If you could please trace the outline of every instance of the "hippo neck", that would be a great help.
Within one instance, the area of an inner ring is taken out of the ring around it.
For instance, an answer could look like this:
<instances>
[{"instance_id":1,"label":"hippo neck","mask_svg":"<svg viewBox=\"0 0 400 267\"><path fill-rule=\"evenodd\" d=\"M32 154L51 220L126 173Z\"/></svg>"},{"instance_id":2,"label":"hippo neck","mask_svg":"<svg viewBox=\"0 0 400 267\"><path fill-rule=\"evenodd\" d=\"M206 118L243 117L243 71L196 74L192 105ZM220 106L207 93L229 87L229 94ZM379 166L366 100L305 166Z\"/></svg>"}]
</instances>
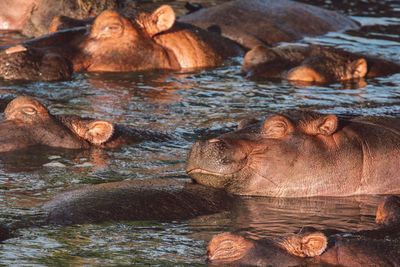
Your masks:
<instances>
[{"instance_id":1,"label":"hippo neck","mask_svg":"<svg viewBox=\"0 0 400 267\"><path fill-rule=\"evenodd\" d=\"M227 40L215 34L187 24L176 22L172 29L166 32L164 32L153 37L154 41L168 51L173 54L181 68L185 69L196 68L200 68L219 65L222 64L223 60L228 57L239 53L241 52L237 52L237 47L233 42L231 43L232 47L228 44Z\"/></svg>"}]
</instances>

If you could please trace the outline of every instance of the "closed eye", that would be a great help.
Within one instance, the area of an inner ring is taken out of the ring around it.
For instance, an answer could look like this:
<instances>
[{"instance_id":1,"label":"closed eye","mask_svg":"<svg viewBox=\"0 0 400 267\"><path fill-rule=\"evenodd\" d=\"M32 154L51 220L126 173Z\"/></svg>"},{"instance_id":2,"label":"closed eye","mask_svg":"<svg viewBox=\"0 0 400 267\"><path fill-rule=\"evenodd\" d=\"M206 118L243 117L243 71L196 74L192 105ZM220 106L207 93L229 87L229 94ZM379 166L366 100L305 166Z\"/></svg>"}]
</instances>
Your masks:
<instances>
[{"instance_id":1,"label":"closed eye","mask_svg":"<svg viewBox=\"0 0 400 267\"><path fill-rule=\"evenodd\" d=\"M22 112L28 115L33 115L37 113L36 109L35 109L31 107L26 107L22 109Z\"/></svg>"}]
</instances>

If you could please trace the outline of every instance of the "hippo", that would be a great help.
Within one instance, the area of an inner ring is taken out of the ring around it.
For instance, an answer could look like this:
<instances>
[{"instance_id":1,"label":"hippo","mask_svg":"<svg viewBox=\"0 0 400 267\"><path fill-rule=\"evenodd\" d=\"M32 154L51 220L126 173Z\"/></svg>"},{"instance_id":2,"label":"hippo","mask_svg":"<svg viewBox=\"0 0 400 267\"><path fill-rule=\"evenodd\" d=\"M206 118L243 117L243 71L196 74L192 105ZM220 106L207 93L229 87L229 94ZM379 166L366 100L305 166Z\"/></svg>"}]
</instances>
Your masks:
<instances>
[{"instance_id":1,"label":"hippo","mask_svg":"<svg viewBox=\"0 0 400 267\"><path fill-rule=\"evenodd\" d=\"M51 224L62 225L124 221L148 221L167 222L177 220L188 220L200 216L213 214L229 210L232 208L235 197L222 190L211 188L186 181L159 179L151 179L147 180L136 180L104 183L95 185L79 186L57 194L39 206L38 213L28 219L24 218L8 227L0 225L0 242L13 236L15 230L22 228L42 226Z\"/></svg>"},{"instance_id":2,"label":"hippo","mask_svg":"<svg viewBox=\"0 0 400 267\"><path fill-rule=\"evenodd\" d=\"M275 0L236 0L227 2L205 9L201 9L197 11L180 17L179 21L187 23L206 29L220 33L224 36L238 43L247 49L251 49L258 45L274 46L281 42L292 42L297 41L306 36L313 36L322 35L328 32L335 31L340 31L358 28L359 24L343 15L336 12L323 9L315 6L287 0L273 1Z\"/></svg>"},{"instance_id":3,"label":"hippo","mask_svg":"<svg viewBox=\"0 0 400 267\"><path fill-rule=\"evenodd\" d=\"M384 59L380 59L375 57L362 55L345 51L340 49L315 45L284 45L270 48L264 46L258 46L247 52L244 58L241 70L248 78L270 78L285 79L293 81L314 82L322 83L364 78L365 77L372 77L383 76L400 72L400 65Z\"/></svg>"},{"instance_id":4,"label":"hippo","mask_svg":"<svg viewBox=\"0 0 400 267\"><path fill-rule=\"evenodd\" d=\"M197 183L225 190L233 194L244 195L282 197L342 196L366 194L400 194L400 171L398 162L400 161L400 119L375 116L361 116L353 118L341 118L333 114L325 114L304 110L289 110L268 117L265 121L245 120L240 123L237 131L229 132L215 138L196 142L189 153L186 169L189 176Z\"/></svg>"},{"instance_id":5,"label":"hippo","mask_svg":"<svg viewBox=\"0 0 400 267\"><path fill-rule=\"evenodd\" d=\"M147 140L160 141L168 139L165 134L147 131L142 131L122 125L115 124L102 120L87 118L83 118L73 115L53 115L37 100L31 97L25 96L21 96L11 101L7 106L3 114L3 118L0 122L0 152L6 152L36 146L43 146L64 148L71 149L86 149L92 146L106 148L115 148L136 143Z\"/></svg>"},{"instance_id":6,"label":"hippo","mask_svg":"<svg viewBox=\"0 0 400 267\"><path fill-rule=\"evenodd\" d=\"M347 233L334 233L330 231L318 231L311 227L303 228L298 234L292 234L272 239L265 239L255 240L230 233L223 233L216 236L210 241L207 251L207 256L211 266L229 265L264 266L304 266L320 264L326 265L355 266L397 266L400 261L400 220L400 196L391 196L378 207L377 221L391 222L384 224L381 228ZM387 211L381 211L384 205Z\"/></svg>"},{"instance_id":7,"label":"hippo","mask_svg":"<svg viewBox=\"0 0 400 267\"><path fill-rule=\"evenodd\" d=\"M107 9L119 7L123 5L119 0L93 0L89 1L69 0L15 0L11 1L0 1L0 30L8 30L19 31L29 37L39 36L47 33L51 22L57 15L63 15L78 19L83 19L91 15L96 15Z\"/></svg>"},{"instance_id":8,"label":"hippo","mask_svg":"<svg viewBox=\"0 0 400 267\"><path fill-rule=\"evenodd\" d=\"M185 181L180 181L161 179L151 179L147 180L138 180L115 182L80 187L56 195L50 200L43 204L42 209L46 213L45 223L64 225L90 223L98 223L106 221L123 221L155 220L160 221L183 220L194 218L201 215L206 215L228 210L233 206L234 197L222 190L210 188Z\"/></svg>"},{"instance_id":9,"label":"hippo","mask_svg":"<svg viewBox=\"0 0 400 267\"><path fill-rule=\"evenodd\" d=\"M48 81L53 80L68 79L72 72L86 71L91 72L116 72L143 71L157 69L172 70L204 68L223 64L224 60L230 57L243 55L242 49L233 42L214 33L186 24L175 22L175 14L171 6L163 5L151 13L136 9L112 10L105 10L95 18L90 28L80 27L59 31L33 39L6 49L0 53L0 78L7 79L42 80ZM57 75L47 75L42 72L48 68L48 66L62 65L51 72ZM28 66L20 63L25 61L29 62Z\"/></svg>"}]
</instances>

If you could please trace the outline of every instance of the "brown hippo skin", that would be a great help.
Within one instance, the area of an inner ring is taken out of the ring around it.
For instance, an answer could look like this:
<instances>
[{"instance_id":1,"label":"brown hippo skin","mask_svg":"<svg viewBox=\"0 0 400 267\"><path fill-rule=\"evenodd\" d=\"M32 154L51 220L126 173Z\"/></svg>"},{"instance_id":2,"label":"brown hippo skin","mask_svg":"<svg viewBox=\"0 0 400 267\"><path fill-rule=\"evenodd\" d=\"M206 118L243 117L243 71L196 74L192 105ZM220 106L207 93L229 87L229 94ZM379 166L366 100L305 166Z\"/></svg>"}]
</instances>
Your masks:
<instances>
[{"instance_id":1,"label":"brown hippo skin","mask_svg":"<svg viewBox=\"0 0 400 267\"><path fill-rule=\"evenodd\" d=\"M247 52L244 58L241 70L248 78L270 78L285 79L294 81L315 82L330 82L388 75L400 72L400 65L383 59L352 53L339 49L314 45L305 46L299 45L288 45L271 48L264 46L258 46Z\"/></svg>"},{"instance_id":2,"label":"brown hippo skin","mask_svg":"<svg viewBox=\"0 0 400 267\"><path fill-rule=\"evenodd\" d=\"M207 251L207 256L211 266L219 266L223 264L231 266L298 266L324 266L328 265L341 266L399 266L400 260L400 221L400 196L391 196L380 205L377 214L377 220L390 221L390 224L385 224L381 228L356 232L333 234L329 235L311 228L303 228L298 234L292 234L273 239L265 239L255 240L230 233L223 233L216 236L210 241ZM381 210L384 205L387 211Z\"/></svg>"},{"instance_id":3,"label":"brown hippo skin","mask_svg":"<svg viewBox=\"0 0 400 267\"><path fill-rule=\"evenodd\" d=\"M69 79L71 73L60 75L46 75L40 66L57 66L61 63L62 69L68 69L68 63L71 67L71 71L105 72L117 72L140 71L155 69L164 69L171 70L203 68L222 64L227 57L242 55L242 50L233 42L218 35L187 24L175 23L175 14L170 6L165 5L160 7L152 13L130 9L124 11L106 10L96 17L89 31L84 28L75 28L57 32L34 39L7 49L0 53L0 76L4 79L49 80ZM23 63L24 59L29 62L27 68Z\"/></svg>"},{"instance_id":4,"label":"brown hippo skin","mask_svg":"<svg viewBox=\"0 0 400 267\"><path fill-rule=\"evenodd\" d=\"M91 1L69 0L18 0L6 1L0 1L0 30L9 30L20 31L25 35L30 37L42 35L47 33L51 22L57 15L63 15L78 19L82 19L94 14L98 14L102 11L110 8L114 8L121 5L121 1L115 0L95 0Z\"/></svg>"},{"instance_id":5,"label":"brown hippo skin","mask_svg":"<svg viewBox=\"0 0 400 267\"><path fill-rule=\"evenodd\" d=\"M97 223L107 221L117 221L128 220L132 221L149 220L165 221L178 220L186 220L202 215L212 214L223 211L229 210L233 205L233 201L235 198L224 191L188 182L169 180L147 179L149 180L137 180L107 183L89 186L85 186L55 195L52 200L45 203L42 208L46 215L44 219L46 223L61 224L70 224Z\"/></svg>"},{"instance_id":6,"label":"brown hippo skin","mask_svg":"<svg viewBox=\"0 0 400 267\"><path fill-rule=\"evenodd\" d=\"M179 21L191 24L201 28L219 32L224 36L235 41L247 49L253 48L257 45L275 45L281 42L292 42L301 39L306 36L312 36L321 35L331 31L339 31L358 27L358 24L352 20L338 13L309 5L292 1L284 0L277 1L273 0L237 0L228 2L206 9L200 9L199 11L180 17Z\"/></svg>"},{"instance_id":7,"label":"brown hippo skin","mask_svg":"<svg viewBox=\"0 0 400 267\"><path fill-rule=\"evenodd\" d=\"M9 103L4 112L3 118L0 122L0 152L5 152L39 145L72 149L77 149L88 148L92 146L111 148L137 143L141 141L148 140L160 141L167 138L163 134L154 132L141 131L121 125L116 125L106 121L87 118L82 118L72 115L51 115L47 109L38 101L31 97L18 97Z\"/></svg>"},{"instance_id":8,"label":"brown hippo skin","mask_svg":"<svg viewBox=\"0 0 400 267\"><path fill-rule=\"evenodd\" d=\"M340 196L364 194L396 194L400 192L400 120L395 118L375 117L357 117L353 119L340 119L334 114L325 115L309 111L294 110L271 116L262 122L246 121L241 122L237 130L206 141L198 141L192 148L187 161L186 171L193 180L201 184L218 188L222 188L232 194L283 197Z\"/></svg>"}]
</instances>

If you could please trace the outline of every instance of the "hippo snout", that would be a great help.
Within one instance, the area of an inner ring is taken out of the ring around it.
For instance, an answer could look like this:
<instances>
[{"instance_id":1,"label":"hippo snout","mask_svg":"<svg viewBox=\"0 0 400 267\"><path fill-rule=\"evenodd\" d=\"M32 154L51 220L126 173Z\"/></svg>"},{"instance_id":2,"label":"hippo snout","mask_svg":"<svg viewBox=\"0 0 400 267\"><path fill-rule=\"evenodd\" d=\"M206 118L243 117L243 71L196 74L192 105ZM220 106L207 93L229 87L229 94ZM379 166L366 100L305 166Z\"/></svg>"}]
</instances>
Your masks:
<instances>
[{"instance_id":1,"label":"hippo snout","mask_svg":"<svg viewBox=\"0 0 400 267\"><path fill-rule=\"evenodd\" d=\"M192 179L199 183L219 188L224 188L228 180L232 179L243 167L245 165L246 155L241 151L240 146L236 146L228 140L217 138L203 141L199 141L194 144L189 154L186 169L186 171Z\"/></svg>"}]
</instances>

